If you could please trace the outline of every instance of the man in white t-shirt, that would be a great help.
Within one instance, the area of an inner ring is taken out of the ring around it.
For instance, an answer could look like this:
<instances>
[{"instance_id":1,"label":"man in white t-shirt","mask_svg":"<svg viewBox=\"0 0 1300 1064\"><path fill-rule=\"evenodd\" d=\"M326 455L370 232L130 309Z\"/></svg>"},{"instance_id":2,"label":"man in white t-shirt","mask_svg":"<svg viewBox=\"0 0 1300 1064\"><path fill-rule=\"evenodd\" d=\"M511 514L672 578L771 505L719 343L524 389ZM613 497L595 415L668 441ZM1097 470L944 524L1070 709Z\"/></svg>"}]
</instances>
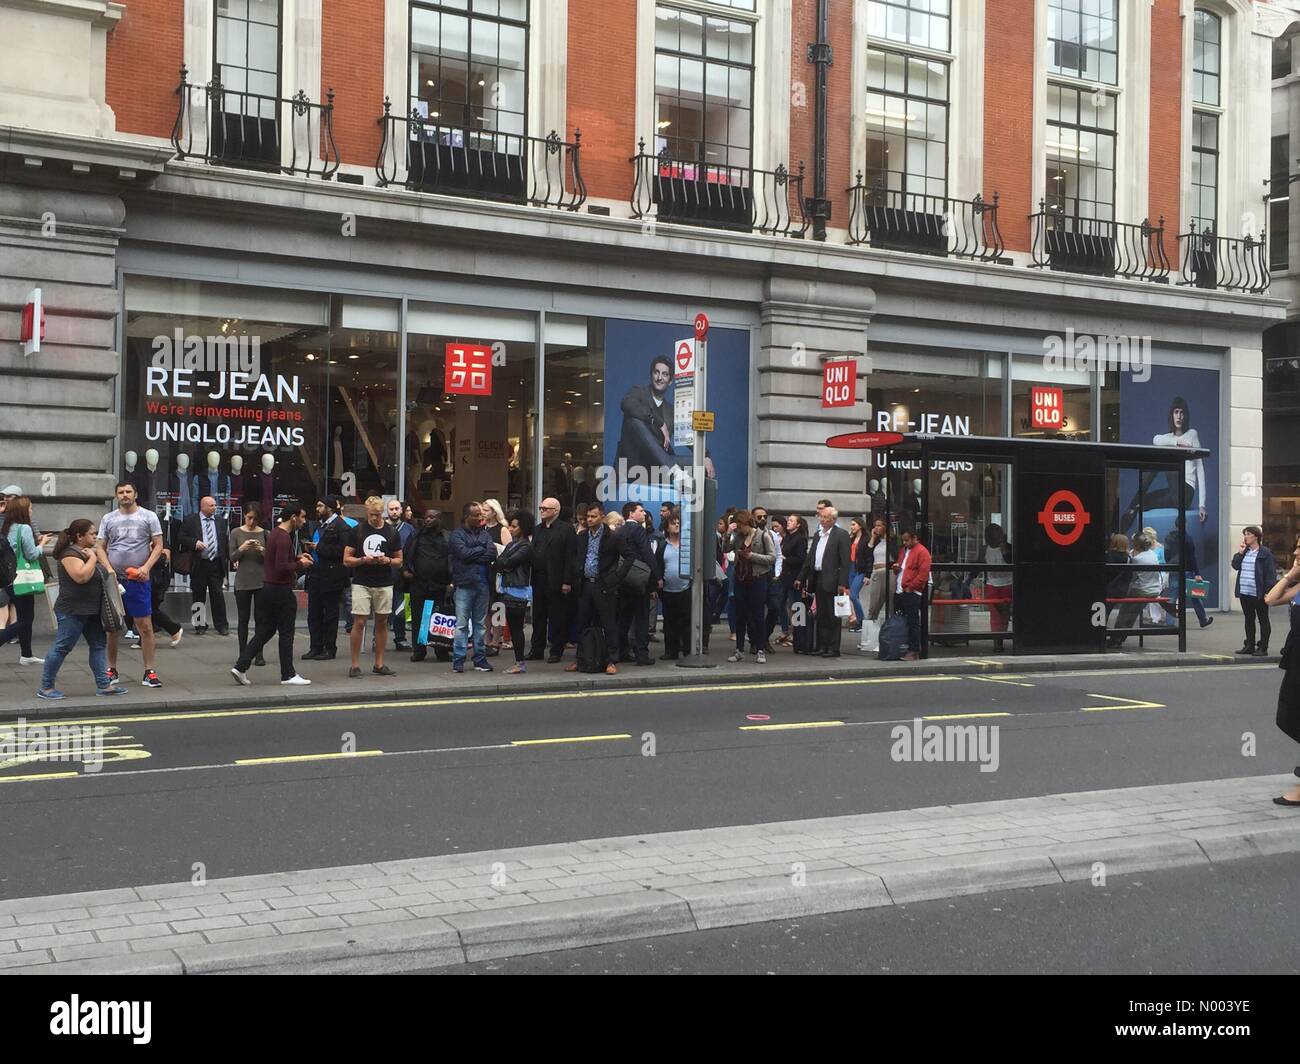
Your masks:
<instances>
[{"instance_id":1,"label":"man in white t-shirt","mask_svg":"<svg viewBox=\"0 0 1300 1064\"><path fill-rule=\"evenodd\" d=\"M164 551L160 522L155 512L138 507L135 487L125 480L116 486L117 509L105 515L101 520L95 548L102 564L113 571L124 589L123 604L126 612L133 620L140 637L140 647L144 665L143 686L159 689L162 685L154 667L155 639L152 618L152 569ZM108 682L118 683L117 658L120 640L120 632L109 632L108 637Z\"/></svg>"}]
</instances>

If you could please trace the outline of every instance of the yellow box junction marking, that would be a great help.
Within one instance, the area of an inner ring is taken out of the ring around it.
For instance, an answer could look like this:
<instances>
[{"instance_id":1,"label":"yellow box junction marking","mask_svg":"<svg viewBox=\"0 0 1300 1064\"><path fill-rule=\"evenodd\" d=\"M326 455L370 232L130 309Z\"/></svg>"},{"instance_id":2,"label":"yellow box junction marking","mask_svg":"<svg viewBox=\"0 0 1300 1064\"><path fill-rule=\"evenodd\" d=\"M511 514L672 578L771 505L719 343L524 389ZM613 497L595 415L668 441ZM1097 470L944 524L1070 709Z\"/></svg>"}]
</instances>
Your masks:
<instances>
[{"instance_id":1,"label":"yellow box junction marking","mask_svg":"<svg viewBox=\"0 0 1300 1064\"><path fill-rule=\"evenodd\" d=\"M1166 708L1164 704L1147 701L1131 699L1102 694L1089 693L1089 697L1105 699L1121 703L1120 705L1081 707L1081 712L1091 712L1117 710L1130 710L1143 709Z\"/></svg>"}]
</instances>

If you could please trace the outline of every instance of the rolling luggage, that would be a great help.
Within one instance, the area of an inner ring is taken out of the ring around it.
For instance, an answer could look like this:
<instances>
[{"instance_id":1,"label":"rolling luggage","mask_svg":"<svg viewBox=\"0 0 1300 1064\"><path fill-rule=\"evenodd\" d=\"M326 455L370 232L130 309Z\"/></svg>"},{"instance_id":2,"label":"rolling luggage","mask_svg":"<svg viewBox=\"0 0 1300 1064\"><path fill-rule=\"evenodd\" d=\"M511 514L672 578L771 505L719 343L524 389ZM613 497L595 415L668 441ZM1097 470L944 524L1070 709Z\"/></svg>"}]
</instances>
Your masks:
<instances>
[{"instance_id":1,"label":"rolling luggage","mask_svg":"<svg viewBox=\"0 0 1300 1064\"><path fill-rule=\"evenodd\" d=\"M794 654L815 654L817 650L817 633L816 616L814 610L814 596L804 594L802 600L805 623L801 625L791 625L792 639Z\"/></svg>"},{"instance_id":2,"label":"rolling luggage","mask_svg":"<svg viewBox=\"0 0 1300 1064\"><path fill-rule=\"evenodd\" d=\"M879 661L901 661L908 648L908 627L904 614L898 613L888 618L881 627L879 635Z\"/></svg>"}]
</instances>

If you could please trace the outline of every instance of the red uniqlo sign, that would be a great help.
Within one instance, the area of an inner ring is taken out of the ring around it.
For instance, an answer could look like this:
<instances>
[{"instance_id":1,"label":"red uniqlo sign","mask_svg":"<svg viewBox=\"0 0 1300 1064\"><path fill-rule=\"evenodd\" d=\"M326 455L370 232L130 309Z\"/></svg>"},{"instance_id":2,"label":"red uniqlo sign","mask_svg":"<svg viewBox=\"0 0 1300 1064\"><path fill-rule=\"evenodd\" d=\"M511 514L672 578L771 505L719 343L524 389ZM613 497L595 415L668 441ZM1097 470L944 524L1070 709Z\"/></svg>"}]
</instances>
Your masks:
<instances>
[{"instance_id":1,"label":"red uniqlo sign","mask_svg":"<svg viewBox=\"0 0 1300 1064\"><path fill-rule=\"evenodd\" d=\"M492 350L489 346L457 343L447 343L446 348L445 379L444 386L447 394L458 394L490 396L492 391Z\"/></svg>"},{"instance_id":2,"label":"red uniqlo sign","mask_svg":"<svg viewBox=\"0 0 1300 1064\"><path fill-rule=\"evenodd\" d=\"M1060 429L1063 425L1063 389L1054 387L1036 387L1031 387L1031 427L1038 429Z\"/></svg>"},{"instance_id":3,"label":"red uniqlo sign","mask_svg":"<svg viewBox=\"0 0 1300 1064\"><path fill-rule=\"evenodd\" d=\"M823 408L850 407L854 405L856 400L856 361L851 361L827 362L823 368L822 403Z\"/></svg>"}]
</instances>

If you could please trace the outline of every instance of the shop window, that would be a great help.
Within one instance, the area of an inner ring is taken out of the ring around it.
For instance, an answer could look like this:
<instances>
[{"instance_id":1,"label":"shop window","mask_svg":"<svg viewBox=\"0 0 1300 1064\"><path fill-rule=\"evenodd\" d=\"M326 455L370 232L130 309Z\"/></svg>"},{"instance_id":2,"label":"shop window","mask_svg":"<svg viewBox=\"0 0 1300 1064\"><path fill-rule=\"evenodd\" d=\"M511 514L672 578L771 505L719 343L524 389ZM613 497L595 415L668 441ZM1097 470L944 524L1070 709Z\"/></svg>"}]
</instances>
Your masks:
<instances>
[{"instance_id":1,"label":"shop window","mask_svg":"<svg viewBox=\"0 0 1300 1064\"><path fill-rule=\"evenodd\" d=\"M1092 371L1089 367L1096 362L1097 341L1110 338L1080 337L1068 332L1064 337L1051 338L1044 357L1017 356L1013 363L1012 402L1012 436L1091 440ZM1116 338L1127 352L1128 338ZM1111 355L1112 349L1108 345L1101 350L1103 355Z\"/></svg>"},{"instance_id":2,"label":"shop window","mask_svg":"<svg viewBox=\"0 0 1300 1064\"><path fill-rule=\"evenodd\" d=\"M546 345L546 415L542 448L543 492L560 500L563 515L578 513L595 501L608 505L601 489L601 469L604 463L605 385L604 321L600 320L548 315Z\"/></svg>"}]
</instances>

